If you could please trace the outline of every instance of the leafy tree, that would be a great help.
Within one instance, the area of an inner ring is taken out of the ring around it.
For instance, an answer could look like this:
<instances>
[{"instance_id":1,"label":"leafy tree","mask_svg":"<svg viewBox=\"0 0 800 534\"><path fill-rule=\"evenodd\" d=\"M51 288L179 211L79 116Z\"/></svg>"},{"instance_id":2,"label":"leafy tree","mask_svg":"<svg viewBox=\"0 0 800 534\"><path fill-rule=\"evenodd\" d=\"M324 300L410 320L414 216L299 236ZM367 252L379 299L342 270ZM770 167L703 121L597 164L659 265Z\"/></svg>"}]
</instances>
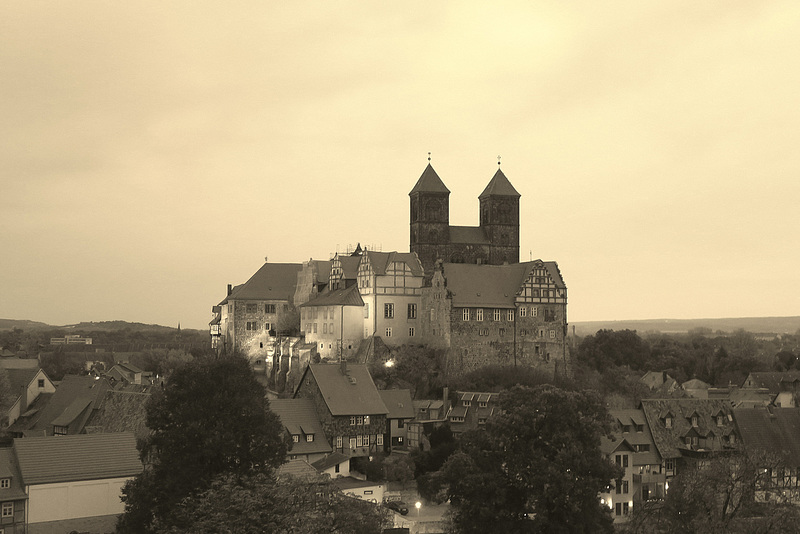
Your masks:
<instances>
[{"instance_id":1,"label":"leafy tree","mask_svg":"<svg viewBox=\"0 0 800 534\"><path fill-rule=\"evenodd\" d=\"M118 525L119 532L151 533L155 522L165 528L174 524L172 511L181 500L209 488L212 479L223 474L243 476L269 472L284 461L287 450L279 418L269 410L264 388L255 379L246 360L240 357L228 357L219 359L204 359L190 365L181 366L174 371L162 391L156 391L147 406L146 423L153 433L138 447L146 469L122 489L125 512Z\"/></svg>"},{"instance_id":2,"label":"leafy tree","mask_svg":"<svg viewBox=\"0 0 800 534\"><path fill-rule=\"evenodd\" d=\"M327 476L314 479L288 477L275 477L262 473L243 477L227 474L216 478L207 490L183 500L175 509L175 524L164 526L157 524L153 531L165 534L214 534L222 532L234 532L238 534L260 534L279 533L314 534L324 532L354 534L371 534L379 532L390 524L389 513L385 508L343 495Z\"/></svg>"},{"instance_id":3,"label":"leafy tree","mask_svg":"<svg viewBox=\"0 0 800 534\"><path fill-rule=\"evenodd\" d=\"M576 356L579 361L585 362L593 368L600 370L613 366L627 365L634 369L643 369L649 361L649 348L646 342L639 337L636 331L626 329L621 331L607 330L600 330L593 336L587 336L579 345Z\"/></svg>"},{"instance_id":4,"label":"leafy tree","mask_svg":"<svg viewBox=\"0 0 800 534\"><path fill-rule=\"evenodd\" d=\"M9 380L8 371L4 368L0 368L0 427L5 427L7 422L6 417L8 411L17 398L17 393L13 391Z\"/></svg>"},{"instance_id":5,"label":"leafy tree","mask_svg":"<svg viewBox=\"0 0 800 534\"><path fill-rule=\"evenodd\" d=\"M797 365L798 360L797 355L790 351L786 350L782 350L775 355L775 370L780 371L787 371L793 368Z\"/></svg>"},{"instance_id":6,"label":"leafy tree","mask_svg":"<svg viewBox=\"0 0 800 534\"><path fill-rule=\"evenodd\" d=\"M620 470L603 457L600 450L600 436L609 432L609 417L598 396L590 392L571 392L547 385L531 388L519 386L500 394L501 413L487 421L485 428L465 433L460 440L460 449L448 459L441 472L452 507L454 528L460 533L506 532L613 532L612 519L608 508L600 504L598 495L612 480L620 475Z\"/></svg>"}]
</instances>

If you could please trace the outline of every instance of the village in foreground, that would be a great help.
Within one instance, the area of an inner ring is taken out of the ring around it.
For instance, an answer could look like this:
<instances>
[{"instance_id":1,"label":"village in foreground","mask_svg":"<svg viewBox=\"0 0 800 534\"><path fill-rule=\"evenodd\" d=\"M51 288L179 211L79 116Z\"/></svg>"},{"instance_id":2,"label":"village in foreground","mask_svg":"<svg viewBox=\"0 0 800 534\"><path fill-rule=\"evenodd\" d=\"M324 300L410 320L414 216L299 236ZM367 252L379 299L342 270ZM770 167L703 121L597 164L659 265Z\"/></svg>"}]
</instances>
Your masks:
<instances>
[{"instance_id":1,"label":"village in foreground","mask_svg":"<svg viewBox=\"0 0 800 534\"><path fill-rule=\"evenodd\" d=\"M134 339L103 352L96 340L77 334L54 338L34 352L8 336L0 359L7 400L3 406L5 443L0 450L1 533L98 532L205 532L286 532L421 532L715 532L788 532L798 527L800 496L800 334L698 331L641 337L637 332L602 330L579 340L568 331L566 282L556 261L519 261L520 196L499 168L479 197L479 227L449 225L449 191L429 163L410 192L410 251L381 251L360 244L328 258L294 264L267 262L243 284L230 284L212 308L210 342L194 347L180 331L159 348L137 346Z\"/></svg>"}]
</instances>

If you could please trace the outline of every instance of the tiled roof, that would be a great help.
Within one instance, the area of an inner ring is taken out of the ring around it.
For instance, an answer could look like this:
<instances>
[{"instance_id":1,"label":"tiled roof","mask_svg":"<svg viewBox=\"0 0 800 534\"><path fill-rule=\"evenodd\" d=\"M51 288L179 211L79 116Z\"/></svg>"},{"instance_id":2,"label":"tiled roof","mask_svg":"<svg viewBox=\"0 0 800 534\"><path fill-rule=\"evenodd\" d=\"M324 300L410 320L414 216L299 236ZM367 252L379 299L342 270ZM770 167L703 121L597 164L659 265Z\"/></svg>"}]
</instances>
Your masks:
<instances>
[{"instance_id":1,"label":"tiled roof","mask_svg":"<svg viewBox=\"0 0 800 534\"><path fill-rule=\"evenodd\" d=\"M375 274L380 275L384 275L388 267L394 262L405 263L410 269L414 276L423 276L424 271L418 256L412 252L407 253L393 252L382 252L366 251L364 254L367 258Z\"/></svg>"},{"instance_id":2,"label":"tiled roof","mask_svg":"<svg viewBox=\"0 0 800 534\"><path fill-rule=\"evenodd\" d=\"M309 454L330 452L332 449L324 434L324 430L311 400L303 398L294 398L292 399L274 399L270 401L270 409L280 417L282 423L290 435L298 435L300 440L296 443L292 443L291 454ZM305 437L310 434L314 435L314 441L308 442Z\"/></svg>"},{"instance_id":3,"label":"tiled roof","mask_svg":"<svg viewBox=\"0 0 800 534\"><path fill-rule=\"evenodd\" d=\"M483 192L479 196L479 200L488 196L511 196L519 198L521 196L515 189L499 167L495 174Z\"/></svg>"},{"instance_id":4,"label":"tiled roof","mask_svg":"<svg viewBox=\"0 0 800 534\"><path fill-rule=\"evenodd\" d=\"M450 243L490 244L491 242L485 233L483 227L449 226L450 238Z\"/></svg>"},{"instance_id":5,"label":"tiled roof","mask_svg":"<svg viewBox=\"0 0 800 534\"><path fill-rule=\"evenodd\" d=\"M348 415L376 415L389 413L379 393L365 364L346 364L346 373L342 373L340 364L310 364L306 371L312 373L316 381L331 414L335 416Z\"/></svg>"},{"instance_id":6,"label":"tiled roof","mask_svg":"<svg viewBox=\"0 0 800 534\"><path fill-rule=\"evenodd\" d=\"M339 452L335 451L316 461L311 464L316 470L321 472L329 468L342 463L349 460L350 457Z\"/></svg>"},{"instance_id":7,"label":"tiled roof","mask_svg":"<svg viewBox=\"0 0 800 534\"><path fill-rule=\"evenodd\" d=\"M361 255L357 256L339 256L342 270L342 275L344 279L355 280L357 277L358 270L362 257Z\"/></svg>"},{"instance_id":8,"label":"tiled roof","mask_svg":"<svg viewBox=\"0 0 800 534\"><path fill-rule=\"evenodd\" d=\"M6 488L0 488L0 501L6 501L22 499L27 499L28 497L24 490L22 483L22 479L12 448L5 447L0 449L0 478L11 478L10 487Z\"/></svg>"},{"instance_id":9,"label":"tiled roof","mask_svg":"<svg viewBox=\"0 0 800 534\"><path fill-rule=\"evenodd\" d=\"M54 421L66 412L71 412L83 400L88 400L90 408L96 408L105 394L111 388L105 379L97 380L90 376L66 375L45 405L33 416L25 419L21 418L12 425L12 431L22 433L26 435L52 435L52 426ZM69 433L81 431L84 423L91 411L84 403L84 411L79 419L73 418Z\"/></svg>"},{"instance_id":10,"label":"tiled roof","mask_svg":"<svg viewBox=\"0 0 800 534\"><path fill-rule=\"evenodd\" d=\"M142 469L133 433L110 433L104 434L38 437L15 439L13 445L24 484L28 485L136 476Z\"/></svg>"},{"instance_id":11,"label":"tiled roof","mask_svg":"<svg viewBox=\"0 0 800 534\"><path fill-rule=\"evenodd\" d=\"M452 293L453 307L479 307L514 308L515 298L533 264L529 263L502 265L485 265L450 263L443 264L445 277L448 291Z\"/></svg>"},{"instance_id":12,"label":"tiled roof","mask_svg":"<svg viewBox=\"0 0 800 534\"><path fill-rule=\"evenodd\" d=\"M19 396L22 388L27 388L27 387L38 373L39 372L38 363L36 360L32 360L38 364L33 368L17 369L19 368L7 369L7 373L12 394L14 394L15 398Z\"/></svg>"},{"instance_id":13,"label":"tiled roof","mask_svg":"<svg viewBox=\"0 0 800 534\"><path fill-rule=\"evenodd\" d=\"M409 389L393 389L391 390L380 390L379 392L382 399L389 412L386 418L395 419L412 419L415 415L413 404Z\"/></svg>"},{"instance_id":14,"label":"tiled roof","mask_svg":"<svg viewBox=\"0 0 800 534\"><path fill-rule=\"evenodd\" d=\"M433 168L429 162L422 174L409 194L409 195L420 192L451 193L449 191Z\"/></svg>"},{"instance_id":15,"label":"tiled roof","mask_svg":"<svg viewBox=\"0 0 800 534\"><path fill-rule=\"evenodd\" d=\"M302 264L274 263L265 263L248 281L235 289L228 298L228 300L291 300L295 292L297 283L297 275L302 269Z\"/></svg>"},{"instance_id":16,"label":"tiled roof","mask_svg":"<svg viewBox=\"0 0 800 534\"><path fill-rule=\"evenodd\" d=\"M145 406L150 397L150 393L111 390L106 393L97 410L93 411L86 423L85 430L88 433L132 432L138 438L144 438L150 433L146 425L146 411Z\"/></svg>"},{"instance_id":17,"label":"tiled roof","mask_svg":"<svg viewBox=\"0 0 800 534\"><path fill-rule=\"evenodd\" d=\"M709 429L713 431L715 437L708 449L715 450L721 450L727 446L721 441L721 436L729 435L733 425L731 419L732 407L730 401L719 399L708 399L683 398L679 399L649 399L641 401L641 407L644 412L657 449L662 458L675 458L681 456L681 450L687 450L684 439L692 427L690 419L694 412L698 415L698 431L707 436ZM721 413L725 415L723 424L720 428L712 418ZM665 419L668 414L672 414L672 428L666 428Z\"/></svg>"},{"instance_id":18,"label":"tiled roof","mask_svg":"<svg viewBox=\"0 0 800 534\"><path fill-rule=\"evenodd\" d=\"M689 389L707 389L711 386L709 384L695 378L684 382L681 386L684 390Z\"/></svg>"},{"instance_id":19,"label":"tiled roof","mask_svg":"<svg viewBox=\"0 0 800 534\"><path fill-rule=\"evenodd\" d=\"M614 410L609 410L610 415L615 424L613 432L617 440L623 439L633 446L649 445L650 451L645 451L637 452L633 455L632 460L634 465L652 465L660 463L654 440L644 412L639 409L618 409ZM628 427L628 432L625 431L625 427ZM637 430L641 427L641 431Z\"/></svg>"},{"instance_id":20,"label":"tiled roof","mask_svg":"<svg viewBox=\"0 0 800 534\"><path fill-rule=\"evenodd\" d=\"M227 304L230 297L244 285L245 284L241 284L239 285L233 286L230 294L225 297L217 306L221 306Z\"/></svg>"},{"instance_id":21,"label":"tiled roof","mask_svg":"<svg viewBox=\"0 0 800 534\"><path fill-rule=\"evenodd\" d=\"M754 372L749 375L746 380L753 383L753 387L766 388L773 394L783 391L782 384L788 384L800 380L800 372L794 371L786 372Z\"/></svg>"},{"instance_id":22,"label":"tiled roof","mask_svg":"<svg viewBox=\"0 0 800 534\"><path fill-rule=\"evenodd\" d=\"M276 475L281 476L292 476L298 478L308 478L315 479L320 475L315 468L305 460L299 459L290 460L278 467Z\"/></svg>"},{"instance_id":23,"label":"tiled roof","mask_svg":"<svg viewBox=\"0 0 800 534\"><path fill-rule=\"evenodd\" d=\"M353 306L364 307L364 302L360 295L357 284L347 288L330 291L319 294L316 298L301 305L301 307L328 306Z\"/></svg>"},{"instance_id":24,"label":"tiled roof","mask_svg":"<svg viewBox=\"0 0 800 534\"><path fill-rule=\"evenodd\" d=\"M734 417L738 433L746 449L751 450L758 450L779 455L791 467L800 465L800 408L776 408L759 407L734 409Z\"/></svg>"}]
</instances>

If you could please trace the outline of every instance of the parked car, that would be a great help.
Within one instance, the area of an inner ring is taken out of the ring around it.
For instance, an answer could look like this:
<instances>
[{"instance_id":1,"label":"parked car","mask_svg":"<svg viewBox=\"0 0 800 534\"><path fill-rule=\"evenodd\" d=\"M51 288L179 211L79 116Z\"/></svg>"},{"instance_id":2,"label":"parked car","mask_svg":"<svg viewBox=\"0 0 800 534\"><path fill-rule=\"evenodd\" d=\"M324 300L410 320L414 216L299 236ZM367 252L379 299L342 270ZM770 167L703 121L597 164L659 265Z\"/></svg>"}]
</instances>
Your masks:
<instances>
[{"instance_id":1,"label":"parked car","mask_svg":"<svg viewBox=\"0 0 800 534\"><path fill-rule=\"evenodd\" d=\"M402 501L389 501L383 504L388 508L402 515L408 515L409 510L406 504Z\"/></svg>"}]
</instances>

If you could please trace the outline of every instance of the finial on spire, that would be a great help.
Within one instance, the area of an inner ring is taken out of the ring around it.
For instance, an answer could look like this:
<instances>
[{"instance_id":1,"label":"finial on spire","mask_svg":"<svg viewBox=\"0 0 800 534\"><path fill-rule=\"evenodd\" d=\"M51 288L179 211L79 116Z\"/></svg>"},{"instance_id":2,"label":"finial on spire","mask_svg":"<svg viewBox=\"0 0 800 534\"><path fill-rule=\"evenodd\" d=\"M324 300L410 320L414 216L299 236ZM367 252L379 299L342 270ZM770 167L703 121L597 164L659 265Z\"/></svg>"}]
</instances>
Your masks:
<instances>
[{"instance_id":1,"label":"finial on spire","mask_svg":"<svg viewBox=\"0 0 800 534\"><path fill-rule=\"evenodd\" d=\"M498 166L502 165L501 164L501 157L499 154L497 157L498 162Z\"/></svg>"},{"instance_id":2,"label":"finial on spire","mask_svg":"<svg viewBox=\"0 0 800 534\"><path fill-rule=\"evenodd\" d=\"M429 150L428 155L428 160L430 163L431 159L431 153Z\"/></svg>"}]
</instances>

